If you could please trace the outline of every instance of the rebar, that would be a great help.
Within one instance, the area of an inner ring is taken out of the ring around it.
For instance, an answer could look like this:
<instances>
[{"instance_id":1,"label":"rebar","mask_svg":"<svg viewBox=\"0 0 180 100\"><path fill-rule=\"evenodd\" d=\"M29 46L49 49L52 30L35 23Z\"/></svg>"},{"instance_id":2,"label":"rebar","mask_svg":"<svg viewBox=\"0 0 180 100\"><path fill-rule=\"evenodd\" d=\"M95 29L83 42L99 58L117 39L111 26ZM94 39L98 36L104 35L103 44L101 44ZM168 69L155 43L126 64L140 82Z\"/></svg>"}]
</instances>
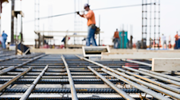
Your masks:
<instances>
[{"instance_id":1,"label":"rebar","mask_svg":"<svg viewBox=\"0 0 180 100\"><path fill-rule=\"evenodd\" d=\"M104 77L97 72L89 66L88 67L89 71L90 70L99 77L107 84L112 88L120 95L124 98L128 100L134 100L134 99L123 91L118 88L112 83L109 81Z\"/></svg>"},{"instance_id":2,"label":"rebar","mask_svg":"<svg viewBox=\"0 0 180 100\"><path fill-rule=\"evenodd\" d=\"M20 99L20 100L24 100L28 99L29 95L30 95L32 90L34 89L38 82L41 78L45 72L48 68L50 66L47 65L42 71L39 75L34 81L32 84L26 91L22 96Z\"/></svg>"},{"instance_id":3,"label":"rebar","mask_svg":"<svg viewBox=\"0 0 180 100\"><path fill-rule=\"evenodd\" d=\"M66 68L68 75L69 82L71 87L71 90L72 100L78 100L77 95L74 84L70 71L68 67L68 63L67 65L66 61L62 55L61 57L62 59Z\"/></svg>"}]
</instances>

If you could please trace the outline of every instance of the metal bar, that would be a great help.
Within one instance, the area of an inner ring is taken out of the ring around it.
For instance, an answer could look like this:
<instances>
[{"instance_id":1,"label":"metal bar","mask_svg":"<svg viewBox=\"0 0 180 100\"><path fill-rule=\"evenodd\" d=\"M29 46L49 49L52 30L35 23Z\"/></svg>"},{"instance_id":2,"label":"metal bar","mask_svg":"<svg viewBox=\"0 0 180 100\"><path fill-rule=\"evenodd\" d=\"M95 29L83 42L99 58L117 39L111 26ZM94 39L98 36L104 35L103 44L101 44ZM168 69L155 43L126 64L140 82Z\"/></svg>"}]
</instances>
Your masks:
<instances>
[{"instance_id":1,"label":"metal bar","mask_svg":"<svg viewBox=\"0 0 180 100\"><path fill-rule=\"evenodd\" d=\"M17 58L17 56L12 56L4 59L0 59L0 62L8 60L15 58Z\"/></svg>"},{"instance_id":2,"label":"metal bar","mask_svg":"<svg viewBox=\"0 0 180 100\"><path fill-rule=\"evenodd\" d=\"M34 81L31 85L26 91L20 99L20 100L24 100L28 99L29 95L30 95L32 90L34 89L36 85L43 75L48 68L48 64L42 71L39 75Z\"/></svg>"},{"instance_id":3,"label":"metal bar","mask_svg":"<svg viewBox=\"0 0 180 100\"><path fill-rule=\"evenodd\" d=\"M114 89L108 88L76 88L77 93L117 93ZM71 89L69 88L37 88L39 89L35 89L31 92L34 93L71 93ZM23 93L28 89L26 88L8 88L3 92L8 93ZM143 93L143 92L135 88L121 88L119 89L127 93Z\"/></svg>"},{"instance_id":4,"label":"metal bar","mask_svg":"<svg viewBox=\"0 0 180 100\"><path fill-rule=\"evenodd\" d=\"M177 81L180 81L180 78L175 77L163 74L158 73L151 71L149 71L141 68L138 70L142 71L152 74L156 75L167 78Z\"/></svg>"},{"instance_id":5,"label":"metal bar","mask_svg":"<svg viewBox=\"0 0 180 100\"><path fill-rule=\"evenodd\" d=\"M178 86L180 86L180 82L175 81L168 79L155 75L144 72L134 69L129 67L123 66L123 68L129 70L143 74L149 76L156 78L165 82L166 82L177 85Z\"/></svg>"},{"instance_id":6,"label":"metal bar","mask_svg":"<svg viewBox=\"0 0 180 100\"><path fill-rule=\"evenodd\" d=\"M23 72L19 75L15 77L9 81L5 83L5 84L0 87L0 92L8 86L14 82L22 76L31 70L31 67L29 68L25 71Z\"/></svg>"},{"instance_id":7,"label":"metal bar","mask_svg":"<svg viewBox=\"0 0 180 100\"><path fill-rule=\"evenodd\" d=\"M12 0L11 3L11 13L12 11L11 16L11 44L15 45L14 44L15 41L14 40L14 13L13 15L15 6L15 0Z\"/></svg>"},{"instance_id":8,"label":"metal bar","mask_svg":"<svg viewBox=\"0 0 180 100\"><path fill-rule=\"evenodd\" d=\"M165 97L162 95L155 92L140 85L136 83L124 78L124 77L119 76L116 74L111 72L104 69L101 70L117 78L118 79L119 79L127 83L140 90L146 93L147 93L152 96L158 99L163 100L170 100L170 99Z\"/></svg>"},{"instance_id":9,"label":"metal bar","mask_svg":"<svg viewBox=\"0 0 180 100\"><path fill-rule=\"evenodd\" d=\"M126 100L124 98L120 97L87 97L89 98L85 97L81 97L81 98L78 99L81 100ZM33 97L28 99L29 100L36 100L38 98L38 100L58 100L56 99L61 100L72 100L72 98L68 97L67 98L61 97L51 97L53 98L46 97ZM12 97L15 95L10 95L3 97L6 98L5 100L9 99L12 100L12 99L15 100L19 98L20 97ZM158 100L156 99L152 99L154 98L150 97L146 99L151 100ZM135 100L142 100L142 98L135 98ZM2 98L1 96L0 99Z\"/></svg>"},{"instance_id":10,"label":"metal bar","mask_svg":"<svg viewBox=\"0 0 180 100\"><path fill-rule=\"evenodd\" d=\"M108 72L110 73L107 72L109 71L103 70L101 70L105 72L105 71L109 74L115 76L117 76L115 77L135 87L146 93L151 94L149 95L155 96L153 97L163 100L161 99L166 100L171 100L167 98L162 95L155 92L149 89L143 87L138 84L128 80L113 73ZM93 61L79 56L77 54L76 56L83 60L85 60L92 63L102 67L105 69L110 70L114 72L119 72L117 71L112 69L99 63Z\"/></svg>"},{"instance_id":11,"label":"metal bar","mask_svg":"<svg viewBox=\"0 0 180 100\"><path fill-rule=\"evenodd\" d=\"M150 64L142 62L130 60L125 60L128 62L135 63L148 66L152 67L152 64Z\"/></svg>"},{"instance_id":12,"label":"metal bar","mask_svg":"<svg viewBox=\"0 0 180 100\"><path fill-rule=\"evenodd\" d=\"M0 75L4 74L18 67L20 67L24 65L37 59L45 55L39 55L41 56L34 57L34 58L22 63L23 64L19 64L16 66L12 66L4 69L0 71Z\"/></svg>"},{"instance_id":13,"label":"metal bar","mask_svg":"<svg viewBox=\"0 0 180 100\"><path fill-rule=\"evenodd\" d=\"M123 91L118 88L112 83L109 81L104 77L97 72L89 66L88 67L89 71L90 70L99 77L107 84L116 91L119 95L128 100L134 100L134 99Z\"/></svg>"},{"instance_id":14,"label":"metal bar","mask_svg":"<svg viewBox=\"0 0 180 100\"><path fill-rule=\"evenodd\" d=\"M38 82L41 84L69 84L69 80L67 79L42 79ZM82 84L80 83L87 84L103 84L104 82L100 79L73 79L74 83L77 84ZM15 82L13 83L18 84L30 84L35 80L33 79L20 79ZM113 83L119 83L123 84L123 82L117 79L107 79ZM12 80L10 79L0 79L0 83L2 84L6 82Z\"/></svg>"},{"instance_id":15,"label":"metal bar","mask_svg":"<svg viewBox=\"0 0 180 100\"><path fill-rule=\"evenodd\" d=\"M158 91L162 93L164 93L172 97L174 97L178 99L180 99L180 95L171 91L165 89L160 87L153 84L149 84L149 83L136 78L131 76L129 76L123 73L119 73L121 72L110 70L112 71L119 75L120 75L127 78L136 82L144 85L154 90Z\"/></svg>"},{"instance_id":16,"label":"metal bar","mask_svg":"<svg viewBox=\"0 0 180 100\"><path fill-rule=\"evenodd\" d=\"M63 54L61 57L63 61L67 71L68 75L68 77L71 89L72 100L78 100L76 91L72 77L70 71L68 67L68 63L67 65L65 58L64 59Z\"/></svg>"},{"instance_id":17,"label":"metal bar","mask_svg":"<svg viewBox=\"0 0 180 100\"><path fill-rule=\"evenodd\" d=\"M147 81L157 85L165 88L175 92L178 93L180 93L180 89L178 89L169 85L167 85L163 83L153 80L147 78L133 73L119 68L117 70L128 74L131 75L132 75L139 78Z\"/></svg>"}]
</instances>

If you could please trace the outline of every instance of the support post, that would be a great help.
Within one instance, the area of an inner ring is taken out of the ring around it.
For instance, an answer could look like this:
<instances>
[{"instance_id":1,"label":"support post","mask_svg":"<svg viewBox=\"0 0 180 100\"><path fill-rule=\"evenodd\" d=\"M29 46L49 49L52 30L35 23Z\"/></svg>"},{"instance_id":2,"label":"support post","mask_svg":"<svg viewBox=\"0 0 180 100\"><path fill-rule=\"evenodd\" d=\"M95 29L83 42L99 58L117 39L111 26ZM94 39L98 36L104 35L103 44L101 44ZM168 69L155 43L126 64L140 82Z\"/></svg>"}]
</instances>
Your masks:
<instances>
[{"instance_id":1,"label":"support post","mask_svg":"<svg viewBox=\"0 0 180 100\"><path fill-rule=\"evenodd\" d=\"M11 5L11 44L14 45L14 12L15 4L15 0L12 0Z\"/></svg>"}]
</instances>

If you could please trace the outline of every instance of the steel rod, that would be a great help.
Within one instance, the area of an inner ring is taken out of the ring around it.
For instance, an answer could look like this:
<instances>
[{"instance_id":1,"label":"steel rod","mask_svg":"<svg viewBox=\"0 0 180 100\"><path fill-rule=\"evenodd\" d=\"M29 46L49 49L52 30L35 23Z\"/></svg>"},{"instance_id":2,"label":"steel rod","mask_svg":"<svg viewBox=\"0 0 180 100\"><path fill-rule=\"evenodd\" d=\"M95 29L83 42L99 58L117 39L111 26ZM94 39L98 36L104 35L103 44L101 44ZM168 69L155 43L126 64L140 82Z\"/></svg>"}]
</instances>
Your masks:
<instances>
[{"instance_id":1,"label":"steel rod","mask_svg":"<svg viewBox=\"0 0 180 100\"><path fill-rule=\"evenodd\" d=\"M150 79L139 75L133 73L119 68L117 70L128 74L131 75L132 75L139 78L152 83L165 88L175 92L178 93L180 93L180 89L178 89L169 85L167 85L163 83L153 80Z\"/></svg>"},{"instance_id":2,"label":"steel rod","mask_svg":"<svg viewBox=\"0 0 180 100\"><path fill-rule=\"evenodd\" d=\"M65 57L64 59L63 54L61 57L63 61L67 71L68 75L68 77L71 89L72 100L78 100L76 91L72 77L67 63L66 62Z\"/></svg>"},{"instance_id":3,"label":"steel rod","mask_svg":"<svg viewBox=\"0 0 180 100\"><path fill-rule=\"evenodd\" d=\"M114 89L108 88L76 88L77 93L117 93ZM35 89L31 92L34 93L71 93L71 89L69 88L37 88L39 89ZM4 92L7 93L23 93L28 89L26 88L6 88ZM143 92L135 88L118 88L121 90L127 93L143 93Z\"/></svg>"},{"instance_id":4,"label":"steel rod","mask_svg":"<svg viewBox=\"0 0 180 100\"><path fill-rule=\"evenodd\" d=\"M125 60L128 62L135 63L148 66L152 67L152 64L150 64L142 62L130 60Z\"/></svg>"},{"instance_id":5,"label":"steel rod","mask_svg":"<svg viewBox=\"0 0 180 100\"><path fill-rule=\"evenodd\" d=\"M100 77L103 81L116 91L119 95L128 100L134 100L134 99L123 91L118 88L112 83L106 79L106 78L101 75L96 71L89 66L88 65L88 69L91 70L95 75L96 73L96 76Z\"/></svg>"},{"instance_id":6,"label":"steel rod","mask_svg":"<svg viewBox=\"0 0 180 100\"><path fill-rule=\"evenodd\" d=\"M1 86L0 88L0 92L8 86L14 82L22 76L31 70L31 68L28 68L27 70L23 72L19 75L15 77Z\"/></svg>"},{"instance_id":7,"label":"steel rod","mask_svg":"<svg viewBox=\"0 0 180 100\"><path fill-rule=\"evenodd\" d=\"M38 82L40 83L43 84L41 83L45 84L49 84L49 83L53 84L57 83L62 84L68 84L69 82L69 80L67 79L42 79ZM73 79L74 83L79 84L81 83L86 84L94 84L92 83L97 84L101 84L104 82L100 80L102 79ZM33 82L35 80L33 79L20 79L16 81L15 84L28 84ZM124 82L117 80L119 79L107 79L110 81L114 83L122 83ZM0 79L0 83L2 83L12 80L10 79Z\"/></svg>"},{"instance_id":8,"label":"steel rod","mask_svg":"<svg viewBox=\"0 0 180 100\"><path fill-rule=\"evenodd\" d=\"M17 58L17 56L12 56L4 59L0 59L0 62L8 60L15 58Z\"/></svg>"},{"instance_id":9,"label":"steel rod","mask_svg":"<svg viewBox=\"0 0 180 100\"><path fill-rule=\"evenodd\" d=\"M137 85L132 85L132 82L131 85L141 90L141 91L145 91L144 92L149 94L155 97L156 98L160 99L165 98L162 100L169 100L169 99L160 94L157 93L149 89L147 89L143 87L136 83L135 84ZM112 69L99 63L93 61L79 56L77 54L76 56L83 60L85 60L92 63L102 67L102 68L113 71L114 72L119 72L117 71ZM122 80L127 83L127 79L126 79L122 77L121 78L120 80ZM121 77L117 75L113 73L112 72L111 76L112 74L116 76L116 78L120 79L118 78ZM128 80L128 84L131 84L129 82ZM104 71L106 70L101 70ZM140 87L137 87L138 86Z\"/></svg>"},{"instance_id":10,"label":"steel rod","mask_svg":"<svg viewBox=\"0 0 180 100\"><path fill-rule=\"evenodd\" d=\"M48 68L48 64L42 71L39 75L34 81L31 85L22 96L20 99L20 100L24 100L28 99L29 95L30 95L32 90L34 89L38 82L41 78L45 72Z\"/></svg>"},{"instance_id":11,"label":"steel rod","mask_svg":"<svg viewBox=\"0 0 180 100\"><path fill-rule=\"evenodd\" d=\"M36 57L34 57L34 58L22 63L23 64L19 64L16 66L12 66L4 69L0 71L0 75L4 74L18 67L20 67L24 65L37 59L43 56L44 56L44 54Z\"/></svg>"},{"instance_id":12,"label":"steel rod","mask_svg":"<svg viewBox=\"0 0 180 100\"><path fill-rule=\"evenodd\" d=\"M138 70L142 71L152 74L156 75L170 79L177 81L180 81L180 78L175 77L163 74L157 73L158 72L149 71L141 68Z\"/></svg>"},{"instance_id":13,"label":"steel rod","mask_svg":"<svg viewBox=\"0 0 180 100\"><path fill-rule=\"evenodd\" d=\"M153 77L168 83L174 84L178 86L180 86L180 82L175 81L161 77L156 75L150 74L149 73L140 71L129 67L123 66L123 68L129 70L143 74L149 76Z\"/></svg>"},{"instance_id":14,"label":"steel rod","mask_svg":"<svg viewBox=\"0 0 180 100\"><path fill-rule=\"evenodd\" d=\"M117 71L112 71L115 73L129 79L136 82L144 85L152 89L160 92L168 95L172 97L174 97L178 99L180 99L180 95L171 91L167 90L156 85L152 84L149 83L136 78L131 76L129 76L123 73L121 73Z\"/></svg>"},{"instance_id":15,"label":"steel rod","mask_svg":"<svg viewBox=\"0 0 180 100\"><path fill-rule=\"evenodd\" d=\"M170 100L170 99L165 97L162 95L155 92L140 85L136 83L124 78L125 77L122 77L116 74L111 72L104 69L101 70L111 75L116 77L118 79L122 80L127 83L140 90L146 93L147 93L152 96L158 99L163 100Z\"/></svg>"}]
</instances>

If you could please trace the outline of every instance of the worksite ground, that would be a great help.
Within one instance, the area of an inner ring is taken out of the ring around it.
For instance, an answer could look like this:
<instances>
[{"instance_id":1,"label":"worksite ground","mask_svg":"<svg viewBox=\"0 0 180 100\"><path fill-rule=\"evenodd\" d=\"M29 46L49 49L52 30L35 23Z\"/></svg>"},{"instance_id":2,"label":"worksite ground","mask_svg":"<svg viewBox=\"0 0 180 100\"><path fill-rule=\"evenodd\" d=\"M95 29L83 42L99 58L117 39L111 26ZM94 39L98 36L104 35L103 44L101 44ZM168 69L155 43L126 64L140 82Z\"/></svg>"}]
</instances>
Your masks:
<instances>
[{"instance_id":1,"label":"worksite ground","mask_svg":"<svg viewBox=\"0 0 180 100\"><path fill-rule=\"evenodd\" d=\"M31 48L30 50L32 51L30 52L39 53L54 54L82 54L82 49L39 49ZM180 54L180 50L172 50L174 49L166 50L151 50L137 49L112 49L111 47L110 52L113 53L121 53L136 52L143 52L141 53L146 52L166 52L164 53L169 52L173 52L178 53L179 52Z\"/></svg>"}]
</instances>

